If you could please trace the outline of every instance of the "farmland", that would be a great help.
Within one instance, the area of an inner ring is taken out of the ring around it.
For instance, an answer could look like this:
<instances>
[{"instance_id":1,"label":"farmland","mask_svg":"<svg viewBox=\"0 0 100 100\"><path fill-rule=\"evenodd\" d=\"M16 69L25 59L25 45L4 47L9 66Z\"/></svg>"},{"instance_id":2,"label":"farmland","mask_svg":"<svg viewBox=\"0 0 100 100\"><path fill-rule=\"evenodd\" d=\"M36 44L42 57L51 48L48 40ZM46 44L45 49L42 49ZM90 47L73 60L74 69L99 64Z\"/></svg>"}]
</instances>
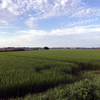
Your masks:
<instances>
[{"instance_id":1,"label":"farmland","mask_svg":"<svg viewBox=\"0 0 100 100\"><path fill-rule=\"evenodd\" d=\"M57 86L58 86L58 90L60 85L61 88L61 84L74 84L76 80L80 77L82 71L91 71L89 74L91 76L93 75L92 71L98 71L99 74L100 66L100 50L96 49L97 50L91 50L79 49L81 50L73 49L52 49L48 50L40 50L24 51L0 52L0 98L9 98L24 97L27 93L34 94L41 93L46 91ZM91 80L90 80L85 80L85 84L88 81L88 82L90 86L93 82L91 84ZM57 98L61 98L64 96L60 94L59 95L63 96L61 97L56 97L50 96L58 100ZM79 86L82 87L82 82L80 83L79 81L78 85L75 87ZM48 99L35 99L38 100L50 100ZM85 72L83 76L87 76ZM70 87L71 91L73 89L69 86L66 88ZM55 90L53 90L53 93L55 93ZM98 81L99 83L99 80L97 80L94 82ZM59 90L60 92L58 93L61 93L61 90ZM63 91L67 91L66 89ZM73 99L69 99L67 100L71 100ZM86 86L85 89L87 89Z\"/></svg>"}]
</instances>

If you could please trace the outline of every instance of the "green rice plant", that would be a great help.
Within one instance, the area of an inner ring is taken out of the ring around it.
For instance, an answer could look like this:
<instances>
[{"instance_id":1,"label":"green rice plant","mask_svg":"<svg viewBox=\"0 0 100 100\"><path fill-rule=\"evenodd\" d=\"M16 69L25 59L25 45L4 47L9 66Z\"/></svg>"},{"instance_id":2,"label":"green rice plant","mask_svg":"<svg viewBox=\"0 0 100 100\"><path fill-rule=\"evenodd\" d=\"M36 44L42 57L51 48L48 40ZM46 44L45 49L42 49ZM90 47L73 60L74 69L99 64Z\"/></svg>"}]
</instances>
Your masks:
<instances>
[{"instance_id":1,"label":"green rice plant","mask_svg":"<svg viewBox=\"0 0 100 100\"><path fill-rule=\"evenodd\" d=\"M100 50L73 50L59 49L57 50L47 50L49 51L42 50L34 51L36 50L31 51L27 51L11 52L0 52L0 98L14 96L12 97L21 96L27 94L28 92L32 93L36 93L41 91L45 91L45 90L53 87L63 83L65 84L74 82L76 77L81 70L100 70ZM85 91L87 91L85 87L83 87L77 91L84 91L84 93L88 93ZM93 92L94 93L98 93L98 89L97 91ZM77 92L73 91L78 94L81 92ZM86 98L86 96L83 96L83 98Z\"/></svg>"},{"instance_id":2,"label":"green rice plant","mask_svg":"<svg viewBox=\"0 0 100 100\"><path fill-rule=\"evenodd\" d=\"M44 50L34 51L35 50L31 51L27 51L21 52L23 51L19 52L4 52L6 53L1 52L1 54L2 54L6 55L5 54L10 56L23 57L39 59L58 61L66 62L75 63L80 65L83 66L82 69L86 69L86 67L89 71L91 67L92 70L96 69L94 70L96 70L100 69L100 50L98 49L94 50L90 50L86 49L85 51L85 49L79 50L75 49L77 50L73 49L75 50L71 49L73 50L62 49L58 49L54 50L56 49L52 49L47 51ZM87 67L88 65L88 69Z\"/></svg>"},{"instance_id":3,"label":"green rice plant","mask_svg":"<svg viewBox=\"0 0 100 100\"><path fill-rule=\"evenodd\" d=\"M33 58L21 57L5 55L1 55L0 60L1 58L0 65L1 65L0 68L0 98L9 97L14 96L12 97L20 96L24 95L29 92L33 93L37 92L44 91L49 88L53 87L62 83L69 83L74 82L75 78L72 74L72 71L75 65L76 67L77 65L70 63L61 62L49 60L37 59Z\"/></svg>"},{"instance_id":4,"label":"green rice plant","mask_svg":"<svg viewBox=\"0 0 100 100\"><path fill-rule=\"evenodd\" d=\"M18 97L15 99L14 99L13 98L8 100L38 100L44 99L53 100L99 100L100 98L100 71L96 72L98 71L88 71L90 72L86 71L88 72L83 73L84 76L85 74L87 75L83 77L86 78L84 77L88 76L87 78L78 82L73 83L69 84L60 84L60 85L50 89L44 92L39 93L35 94L29 94L31 93L27 94L23 99L22 97L18 99ZM90 76L93 75L95 76L91 79Z\"/></svg>"}]
</instances>

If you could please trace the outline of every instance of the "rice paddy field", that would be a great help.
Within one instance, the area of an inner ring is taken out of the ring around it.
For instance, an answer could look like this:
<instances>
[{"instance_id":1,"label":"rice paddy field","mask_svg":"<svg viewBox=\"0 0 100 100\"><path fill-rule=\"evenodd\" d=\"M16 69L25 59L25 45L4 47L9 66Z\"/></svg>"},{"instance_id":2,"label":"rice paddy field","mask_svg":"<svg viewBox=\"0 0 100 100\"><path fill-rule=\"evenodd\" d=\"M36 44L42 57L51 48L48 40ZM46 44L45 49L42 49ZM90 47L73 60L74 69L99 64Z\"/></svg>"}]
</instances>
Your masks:
<instances>
[{"instance_id":1,"label":"rice paddy field","mask_svg":"<svg viewBox=\"0 0 100 100\"><path fill-rule=\"evenodd\" d=\"M22 100L22 99L27 100L100 100L100 88L99 83L100 58L100 50L98 49L51 49L49 50L38 50L20 51L4 52L0 52L0 99L3 100L8 100L6 99L12 100L14 99L19 100L17 99ZM79 81L84 76L86 79L82 81ZM79 82L75 83L77 79ZM83 71L84 73L83 75L82 73ZM81 73L82 75L82 77L81 78ZM46 93L44 92L47 91Z\"/></svg>"}]
</instances>

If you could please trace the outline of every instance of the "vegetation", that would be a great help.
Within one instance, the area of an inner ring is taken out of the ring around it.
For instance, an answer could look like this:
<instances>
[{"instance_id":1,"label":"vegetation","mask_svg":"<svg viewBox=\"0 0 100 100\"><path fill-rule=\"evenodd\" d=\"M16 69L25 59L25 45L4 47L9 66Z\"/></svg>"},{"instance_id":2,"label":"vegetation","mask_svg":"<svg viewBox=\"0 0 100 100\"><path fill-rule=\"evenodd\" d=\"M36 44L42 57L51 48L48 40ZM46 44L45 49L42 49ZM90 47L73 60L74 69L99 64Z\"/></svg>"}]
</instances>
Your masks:
<instances>
[{"instance_id":1,"label":"vegetation","mask_svg":"<svg viewBox=\"0 0 100 100\"><path fill-rule=\"evenodd\" d=\"M52 88L47 91L43 93L35 94L29 94L27 95L23 98L17 98L17 100L21 100L19 99L24 100L100 100L100 84L99 86L100 75L98 76L99 75L95 74L95 72L87 72L83 74L84 76L88 74L88 75L90 78L92 74L92 76L95 75L96 75L95 77L90 80L91 79L87 79L87 78L81 81L73 83L74 84L62 84L54 88ZM13 100L12 98L11 100Z\"/></svg>"},{"instance_id":2,"label":"vegetation","mask_svg":"<svg viewBox=\"0 0 100 100\"><path fill-rule=\"evenodd\" d=\"M97 76L93 79L93 78L95 74L88 73L90 74L86 75L86 71L98 70L99 72L100 68L100 50L71 50L61 49L51 50L51 49L48 51L42 50L34 51L6 52L0 52L0 98L16 98L20 97L27 100L27 95L25 94L31 93L29 94L35 93L32 95L30 95L30 100L34 99L35 100L63 100L61 99L68 100L89 100L95 98L95 100L99 100L100 99L99 94L99 90L100 88L99 83L99 79L95 79ZM83 79L82 81L78 80ZM47 91L46 93L44 92Z\"/></svg>"},{"instance_id":3,"label":"vegetation","mask_svg":"<svg viewBox=\"0 0 100 100\"><path fill-rule=\"evenodd\" d=\"M26 51L24 49L20 48L17 48L13 49L0 49L0 52L5 52L16 51Z\"/></svg>"},{"instance_id":4,"label":"vegetation","mask_svg":"<svg viewBox=\"0 0 100 100\"><path fill-rule=\"evenodd\" d=\"M45 50L49 50L49 47L44 47Z\"/></svg>"}]
</instances>

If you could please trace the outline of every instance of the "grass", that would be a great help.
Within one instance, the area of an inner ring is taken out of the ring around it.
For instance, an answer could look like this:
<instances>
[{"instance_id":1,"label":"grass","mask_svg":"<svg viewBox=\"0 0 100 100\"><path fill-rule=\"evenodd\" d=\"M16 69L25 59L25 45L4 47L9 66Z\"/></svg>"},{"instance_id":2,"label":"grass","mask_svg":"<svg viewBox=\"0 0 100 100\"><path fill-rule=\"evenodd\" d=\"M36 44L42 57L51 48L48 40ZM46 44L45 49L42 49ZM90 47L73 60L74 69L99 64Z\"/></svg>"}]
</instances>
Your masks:
<instances>
[{"instance_id":1,"label":"grass","mask_svg":"<svg viewBox=\"0 0 100 100\"><path fill-rule=\"evenodd\" d=\"M100 71L85 71L85 72L81 74L80 78L82 78L82 80L78 81L74 82L76 83L65 84L61 84L58 86L54 86L56 87L47 90L47 91L39 93L33 94L30 93L28 94L24 97L16 98L17 99L10 98L10 100L100 100L100 84L99 86L100 82Z\"/></svg>"},{"instance_id":2,"label":"grass","mask_svg":"<svg viewBox=\"0 0 100 100\"><path fill-rule=\"evenodd\" d=\"M47 96L42 97L43 95L41 93L51 88L55 88L57 86L62 86L59 84L69 84L69 86L77 80L78 81L83 78L81 76L85 77L86 74L81 74L85 69L85 71L88 70L100 70L100 50L73 50L59 49L57 50L43 50L29 51L9 52L0 52L0 98L10 98L23 97L27 94L30 93L32 94L33 93L38 95L37 99L36 100L45 100L53 100L53 98L57 99L64 98L64 97L69 98L66 96L62 97L64 95L62 94L58 94L63 90L58 90L57 94L54 93L54 95L51 92L52 96L48 96L46 93ZM90 77L92 77L92 74L86 75ZM86 89L85 87L85 90L78 90L81 91L85 91ZM36 93L41 92L40 95ZM34 94L32 98L36 98L34 96ZM58 96L58 98L57 95L61 95L61 97ZM40 99L42 98L48 98L46 99ZM67 92L66 88L64 91ZM78 83L77 81L77 85L81 83ZM73 96L78 94L73 94ZM88 81L91 83L91 80ZM54 96L55 94L57 96L55 97ZM89 79L91 78L86 77ZM49 98L54 97L51 99Z\"/></svg>"},{"instance_id":3,"label":"grass","mask_svg":"<svg viewBox=\"0 0 100 100\"><path fill-rule=\"evenodd\" d=\"M12 96L16 97L17 95L21 96L24 95L29 92L38 92L43 91L51 87L53 87L61 83L67 83L74 82L75 78L74 77L74 70L77 70L78 68L78 66L74 64L65 62L61 62L45 60L37 59L33 58L19 57L10 56L6 55L2 55L1 57L0 68L1 72L0 73L0 97L2 98Z\"/></svg>"}]
</instances>

